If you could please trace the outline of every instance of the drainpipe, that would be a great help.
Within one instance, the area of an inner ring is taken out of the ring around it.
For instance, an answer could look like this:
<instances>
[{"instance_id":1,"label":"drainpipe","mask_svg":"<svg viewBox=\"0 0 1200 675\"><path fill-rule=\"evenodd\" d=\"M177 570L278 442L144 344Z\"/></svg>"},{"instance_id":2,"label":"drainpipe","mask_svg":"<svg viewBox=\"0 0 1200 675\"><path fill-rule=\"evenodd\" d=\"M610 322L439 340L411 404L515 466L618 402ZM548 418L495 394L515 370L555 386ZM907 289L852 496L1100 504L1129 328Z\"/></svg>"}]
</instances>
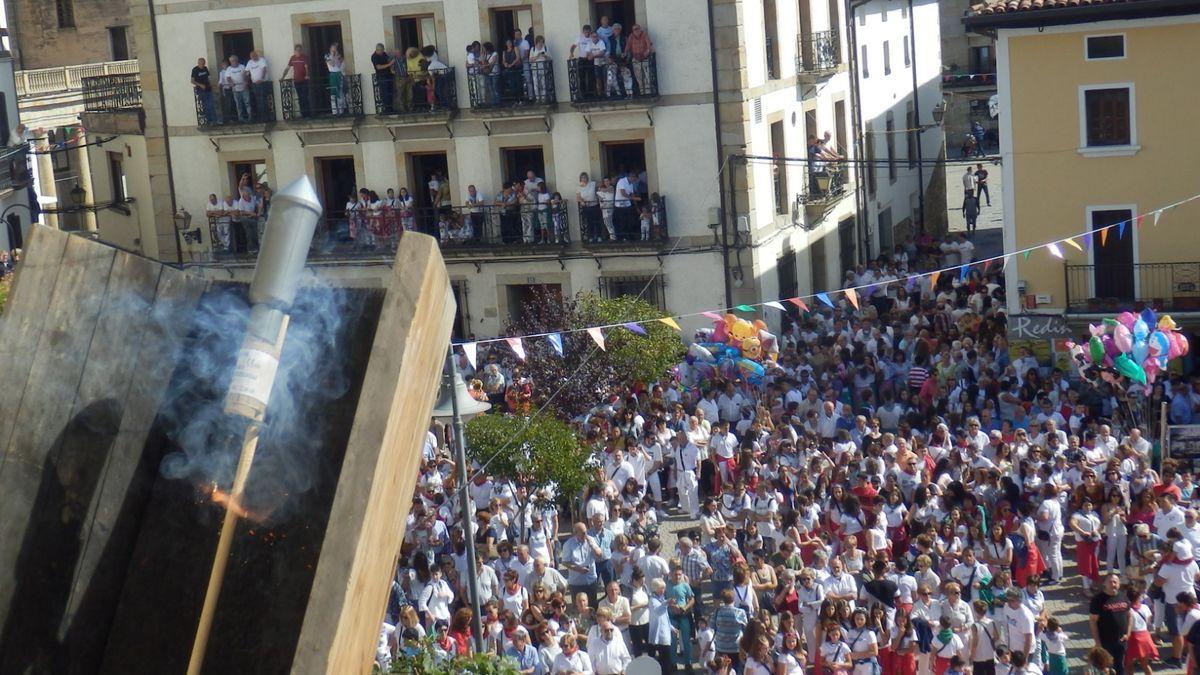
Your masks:
<instances>
[{"instance_id":1,"label":"drainpipe","mask_svg":"<svg viewBox=\"0 0 1200 675\"><path fill-rule=\"evenodd\" d=\"M917 71L917 42L915 38L915 18L913 0L907 0L909 25L911 67L912 77L912 90L914 114L914 123L919 130L921 127L921 111ZM917 154L918 192L919 232L923 233L925 229L925 211L924 192L925 186L923 168L923 148L922 137L923 131L917 131L916 154Z\"/></svg>"},{"instance_id":2,"label":"drainpipe","mask_svg":"<svg viewBox=\"0 0 1200 675\"><path fill-rule=\"evenodd\" d=\"M172 221L172 230L176 247L177 263L183 263L180 235L174 224L174 216L178 212L173 174L173 169L166 112L165 93L162 74L162 63L158 35L154 0L147 0L152 39L154 52L160 109L159 114L162 129ZM155 236L160 235L156 229Z\"/></svg>"},{"instance_id":3,"label":"drainpipe","mask_svg":"<svg viewBox=\"0 0 1200 675\"><path fill-rule=\"evenodd\" d=\"M720 217L722 232L721 241L725 306L733 307L729 263L729 232L732 219L736 217L735 204L729 203L734 197L732 177L728 193L720 175L721 168L726 166L722 151L722 138L720 102L720 90L718 72L713 0L706 2L710 48L711 83L714 97L713 108L716 155L717 179L721 212ZM732 166L728 169L732 172Z\"/></svg>"},{"instance_id":4,"label":"drainpipe","mask_svg":"<svg viewBox=\"0 0 1200 675\"><path fill-rule=\"evenodd\" d=\"M859 83L857 59L858 51L856 31L855 11L859 5L864 4L864 0L845 0L845 12L847 31L847 61L850 65L851 118L854 125L853 143L856 159L861 160L865 159L863 140L863 122L861 114L861 98ZM861 168L871 172L874 167L855 162L860 167L856 189L856 235L862 244L860 252L870 251L870 242L867 235L867 181L863 179Z\"/></svg>"}]
</instances>

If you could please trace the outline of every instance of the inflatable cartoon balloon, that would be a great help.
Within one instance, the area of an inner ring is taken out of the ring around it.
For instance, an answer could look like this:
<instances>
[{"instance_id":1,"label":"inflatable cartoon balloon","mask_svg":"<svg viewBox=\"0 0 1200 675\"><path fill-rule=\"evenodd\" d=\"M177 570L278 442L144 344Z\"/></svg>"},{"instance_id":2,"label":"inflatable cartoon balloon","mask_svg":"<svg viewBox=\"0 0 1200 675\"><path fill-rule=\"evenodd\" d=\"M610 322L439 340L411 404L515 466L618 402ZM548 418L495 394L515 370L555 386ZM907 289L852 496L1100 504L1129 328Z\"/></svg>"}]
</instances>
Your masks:
<instances>
[{"instance_id":1,"label":"inflatable cartoon balloon","mask_svg":"<svg viewBox=\"0 0 1200 675\"><path fill-rule=\"evenodd\" d=\"M1113 336L1107 335L1102 335L1100 339L1105 349L1106 356L1110 358L1114 358L1123 352L1116 344Z\"/></svg>"},{"instance_id":2,"label":"inflatable cartoon balloon","mask_svg":"<svg viewBox=\"0 0 1200 675\"><path fill-rule=\"evenodd\" d=\"M1149 355L1149 349L1148 340L1144 339L1136 339L1129 355L1135 364L1140 364L1144 363Z\"/></svg>"},{"instance_id":3,"label":"inflatable cartoon balloon","mask_svg":"<svg viewBox=\"0 0 1200 675\"><path fill-rule=\"evenodd\" d=\"M1146 323L1148 327L1152 327L1157 326L1157 316L1151 308L1148 307L1143 309L1139 317Z\"/></svg>"},{"instance_id":4,"label":"inflatable cartoon balloon","mask_svg":"<svg viewBox=\"0 0 1200 675\"><path fill-rule=\"evenodd\" d=\"M1145 340L1149 334L1149 324L1140 317L1135 320L1134 324L1131 330L1136 344L1137 341Z\"/></svg>"},{"instance_id":5,"label":"inflatable cartoon balloon","mask_svg":"<svg viewBox=\"0 0 1200 675\"><path fill-rule=\"evenodd\" d=\"M1157 326L1159 330L1165 332L1178 330L1178 327L1170 315L1165 314L1160 316Z\"/></svg>"},{"instance_id":6,"label":"inflatable cartoon balloon","mask_svg":"<svg viewBox=\"0 0 1200 675\"><path fill-rule=\"evenodd\" d=\"M688 355L694 358L695 360L705 362L711 362L715 360L714 354L708 348L696 343L692 343L688 349Z\"/></svg>"},{"instance_id":7,"label":"inflatable cartoon balloon","mask_svg":"<svg viewBox=\"0 0 1200 675\"><path fill-rule=\"evenodd\" d=\"M1091 359L1094 363L1100 363L1104 358L1106 354L1104 346L1101 340L1098 336L1093 335L1089 341L1089 352Z\"/></svg>"},{"instance_id":8,"label":"inflatable cartoon balloon","mask_svg":"<svg viewBox=\"0 0 1200 675\"><path fill-rule=\"evenodd\" d=\"M1114 365L1118 372L1130 380L1139 384L1146 384L1146 374L1143 368L1132 360L1129 356L1123 354L1114 359Z\"/></svg>"},{"instance_id":9,"label":"inflatable cartoon balloon","mask_svg":"<svg viewBox=\"0 0 1200 675\"><path fill-rule=\"evenodd\" d=\"M742 353L745 358L757 361L761 359L763 353L761 343L758 337L754 336L750 336L742 340Z\"/></svg>"},{"instance_id":10,"label":"inflatable cartoon balloon","mask_svg":"<svg viewBox=\"0 0 1200 675\"><path fill-rule=\"evenodd\" d=\"M1132 313L1127 311L1121 313L1116 317L1116 321L1120 324L1131 330L1137 317Z\"/></svg>"},{"instance_id":11,"label":"inflatable cartoon balloon","mask_svg":"<svg viewBox=\"0 0 1200 675\"><path fill-rule=\"evenodd\" d=\"M1133 339L1132 333L1129 328L1122 324L1118 323L1114 329L1113 337L1113 341L1117 348L1122 353L1127 353L1132 349Z\"/></svg>"},{"instance_id":12,"label":"inflatable cartoon balloon","mask_svg":"<svg viewBox=\"0 0 1200 675\"><path fill-rule=\"evenodd\" d=\"M760 384L765 373L765 370L761 364L747 358L743 358L736 361L737 370L744 375L751 384Z\"/></svg>"},{"instance_id":13,"label":"inflatable cartoon balloon","mask_svg":"<svg viewBox=\"0 0 1200 675\"><path fill-rule=\"evenodd\" d=\"M1093 324L1089 324L1089 331L1091 335L1097 337L1105 335L1107 332L1107 328L1103 324L1097 325Z\"/></svg>"},{"instance_id":14,"label":"inflatable cartoon balloon","mask_svg":"<svg viewBox=\"0 0 1200 675\"><path fill-rule=\"evenodd\" d=\"M1166 335L1161 331L1156 330L1151 335L1148 341L1150 349L1150 356L1154 358L1162 357L1168 355L1170 350L1170 342Z\"/></svg>"}]
</instances>

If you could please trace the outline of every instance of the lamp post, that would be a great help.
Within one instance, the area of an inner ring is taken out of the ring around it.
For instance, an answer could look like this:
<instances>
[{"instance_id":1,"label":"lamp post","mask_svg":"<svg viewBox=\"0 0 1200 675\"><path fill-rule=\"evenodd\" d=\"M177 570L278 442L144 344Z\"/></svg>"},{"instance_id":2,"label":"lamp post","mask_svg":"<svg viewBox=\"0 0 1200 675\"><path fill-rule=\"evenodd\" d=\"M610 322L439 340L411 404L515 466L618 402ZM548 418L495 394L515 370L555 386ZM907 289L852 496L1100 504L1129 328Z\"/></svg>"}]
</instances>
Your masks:
<instances>
[{"instance_id":1,"label":"lamp post","mask_svg":"<svg viewBox=\"0 0 1200 675\"><path fill-rule=\"evenodd\" d=\"M453 346L448 349L442 389L432 412L433 417L443 421L452 420L455 451L455 460L459 475L459 488L460 514L466 548L469 597L472 611L472 630L476 653L484 651L477 569L477 557L471 529L471 515L464 419L469 419L490 409L490 403L482 402L471 397L458 371Z\"/></svg>"}]
</instances>

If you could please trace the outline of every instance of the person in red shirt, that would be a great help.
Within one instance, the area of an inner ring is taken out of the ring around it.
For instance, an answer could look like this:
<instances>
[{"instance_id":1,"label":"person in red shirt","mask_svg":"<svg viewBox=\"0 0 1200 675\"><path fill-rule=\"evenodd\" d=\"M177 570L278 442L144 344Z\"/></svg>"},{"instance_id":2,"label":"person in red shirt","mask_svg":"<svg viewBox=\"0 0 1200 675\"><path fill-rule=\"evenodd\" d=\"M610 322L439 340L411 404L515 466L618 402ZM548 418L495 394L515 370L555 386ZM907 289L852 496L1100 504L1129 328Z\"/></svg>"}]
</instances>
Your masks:
<instances>
[{"instance_id":1,"label":"person in red shirt","mask_svg":"<svg viewBox=\"0 0 1200 675\"><path fill-rule=\"evenodd\" d=\"M467 656L471 653L472 645L472 631L471 627L472 615L472 610L464 607L458 610L453 616L447 637L454 642L454 656Z\"/></svg>"},{"instance_id":2,"label":"person in red shirt","mask_svg":"<svg viewBox=\"0 0 1200 675\"><path fill-rule=\"evenodd\" d=\"M292 74L291 81L295 91L295 95L301 118L308 117L310 113L309 103L310 99L309 86L309 73L310 69L309 62L302 45L296 43L293 53L280 77L281 81L286 79L290 70Z\"/></svg>"}]
</instances>

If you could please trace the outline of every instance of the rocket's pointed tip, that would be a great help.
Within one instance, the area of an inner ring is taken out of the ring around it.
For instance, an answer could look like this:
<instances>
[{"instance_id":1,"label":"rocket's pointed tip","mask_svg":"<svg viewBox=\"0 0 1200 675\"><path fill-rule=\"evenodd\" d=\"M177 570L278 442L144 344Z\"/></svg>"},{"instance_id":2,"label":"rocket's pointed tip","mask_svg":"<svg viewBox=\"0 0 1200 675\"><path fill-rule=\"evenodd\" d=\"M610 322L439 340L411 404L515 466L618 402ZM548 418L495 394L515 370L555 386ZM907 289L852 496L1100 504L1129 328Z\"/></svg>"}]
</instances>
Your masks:
<instances>
[{"instance_id":1,"label":"rocket's pointed tip","mask_svg":"<svg viewBox=\"0 0 1200 675\"><path fill-rule=\"evenodd\" d=\"M274 195L274 199L286 199L302 203L319 212L323 209L311 180L306 175L302 175L285 186Z\"/></svg>"}]
</instances>

